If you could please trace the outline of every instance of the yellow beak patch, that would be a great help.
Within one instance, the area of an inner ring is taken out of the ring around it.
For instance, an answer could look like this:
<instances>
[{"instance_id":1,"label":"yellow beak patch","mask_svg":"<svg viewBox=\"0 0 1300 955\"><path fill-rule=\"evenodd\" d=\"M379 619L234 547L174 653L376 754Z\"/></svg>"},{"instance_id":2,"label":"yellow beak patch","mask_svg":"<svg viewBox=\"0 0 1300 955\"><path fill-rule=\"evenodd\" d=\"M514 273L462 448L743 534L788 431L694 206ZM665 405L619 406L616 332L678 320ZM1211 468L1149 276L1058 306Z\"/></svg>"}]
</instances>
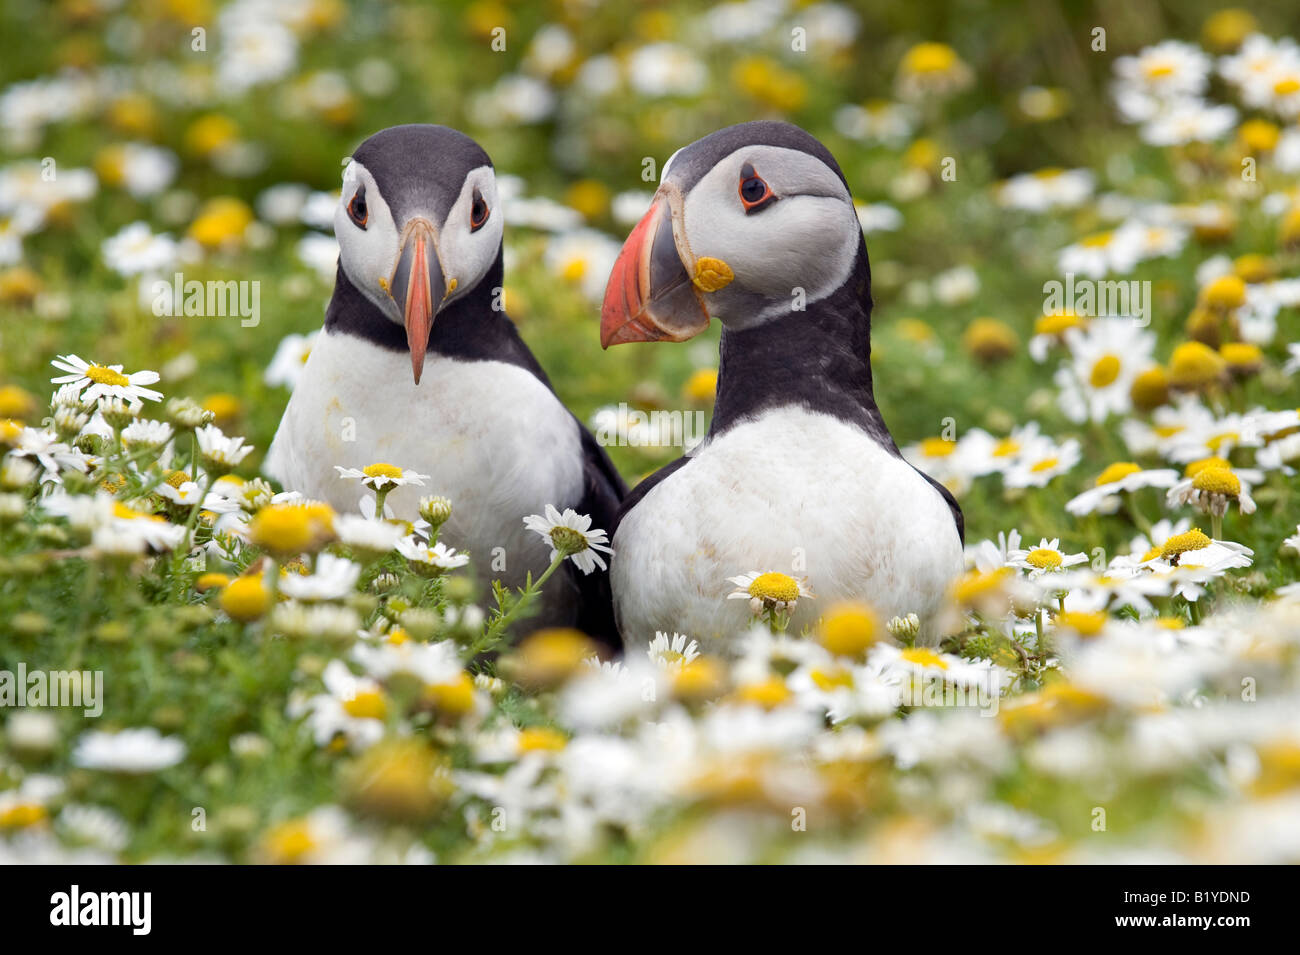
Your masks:
<instances>
[{"instance_id":1,"label":"yellow beak patch","mask_svg":"<svg viewBox=\"0 0 1300 955\"><path fill-rule=\"evenodd\" d=\"M702 257L697 260L693 282L697 287L706 292L715 292L723 288L732 282L734 278L734 272L725 261L710 257Z\"/></svg>"}]
</instances>

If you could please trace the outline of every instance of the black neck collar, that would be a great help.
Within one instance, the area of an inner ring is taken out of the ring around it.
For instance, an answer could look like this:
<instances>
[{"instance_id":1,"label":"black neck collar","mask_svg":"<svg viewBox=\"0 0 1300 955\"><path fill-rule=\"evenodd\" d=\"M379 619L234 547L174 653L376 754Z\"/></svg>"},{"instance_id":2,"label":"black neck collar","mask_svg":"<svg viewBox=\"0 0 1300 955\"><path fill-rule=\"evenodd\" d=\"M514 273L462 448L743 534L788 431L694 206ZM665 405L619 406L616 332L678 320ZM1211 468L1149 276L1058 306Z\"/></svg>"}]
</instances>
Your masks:
<instances>
[{"instance_id":1,"label":"black neck collar","mask_svg":"<svg viewBox=\"0 0 1300 955\"><path fill-rule=\"evenodd\" d=\"M709 437L718 436L741 421L780 406L801 405L857 425L895 454L897 449L874 400L870 355L870 272L866 249L863 242L848 280L832 294L802 310L743 331L722 331L718 391Z\"/></svg>"},{"instance_id":2,"label":"black neck collar","mask_svg":"<svg viewBox=\"0 0 1300 955\"><path fill-rule=\"evenodd\" d=\"M502 306L503 261L500 248L494 263L473 289L438 312L431 324L428 353L465 360L491 360L507 362L524 367L545 382L546 378L521 339ZM389 318L351 282L340 262L334 292L326 311L325 328L326 332L349 334L391 351L405 352L409 350L404 328Z\"/></svg>"}]
</instances>

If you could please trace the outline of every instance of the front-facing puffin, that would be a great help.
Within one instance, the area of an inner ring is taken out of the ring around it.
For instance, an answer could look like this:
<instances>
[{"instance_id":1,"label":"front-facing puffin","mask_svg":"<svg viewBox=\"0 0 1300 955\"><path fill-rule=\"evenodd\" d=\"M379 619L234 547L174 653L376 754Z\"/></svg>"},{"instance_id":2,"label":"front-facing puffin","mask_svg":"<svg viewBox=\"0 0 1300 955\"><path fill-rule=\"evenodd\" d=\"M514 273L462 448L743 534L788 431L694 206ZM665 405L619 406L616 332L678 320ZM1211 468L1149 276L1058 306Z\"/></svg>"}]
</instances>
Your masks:
<instances>
[{"instance_id":1,"label":"front-facing puffin","mask_svg":"<svg viewBox=\"0 0 1300 955\"><path fill-rule=\"evenodd\" d=\"M469 551L480 576L517 586L549 564L550 547L522 521L552 505L590 515L596 528L611 528L625 487L602 448L556 397L543 371L501 307L503 218L491 160L478 144L457 130L435 125L405 125L382 130L361 144L346 166L334 227L340 248L335 290L326 312L324 331L312 348L267 458L266 471L289 488L328 502L342 512L356 512L362 493L356 482L341 480L338 469L401 467L430 477L423 487L397 486L386 499L397 517L414 521L421 493L446 496L454 506L440 539ZM529 624L575 626L616 645L607 573L583 575L567 562L542 593L542 613Z\"/></svg>"},{"instance_id":2,"label":"front-facing puffin","mask_svg":"<svg viewBox=\"0 0 1300 955\"><path fill-rule=\"evenodd\" d=\"M885 617L916 612L926 638L950 580L962 570L963 520L953 496L902 458L874 401L869 352L871 300L868 253L845 178L828 150L808 133L790 124L762 121L724 128L680 150L668 162L650 210L631 233L612 271L601 314L601 344L688 340L719 318L722 332L717 400L709 435L696 449L643 481L625 500L615 537L611 576L619 628L629 646L651 639L657 631L686 631L708 649L726 650L726 637L746 626L751 602L726 599L737 588L730 578L758 571L804 578L816 600L799 599L789 625L795 633L837 600L865 600Z\"/></svg>"}]
</instances>

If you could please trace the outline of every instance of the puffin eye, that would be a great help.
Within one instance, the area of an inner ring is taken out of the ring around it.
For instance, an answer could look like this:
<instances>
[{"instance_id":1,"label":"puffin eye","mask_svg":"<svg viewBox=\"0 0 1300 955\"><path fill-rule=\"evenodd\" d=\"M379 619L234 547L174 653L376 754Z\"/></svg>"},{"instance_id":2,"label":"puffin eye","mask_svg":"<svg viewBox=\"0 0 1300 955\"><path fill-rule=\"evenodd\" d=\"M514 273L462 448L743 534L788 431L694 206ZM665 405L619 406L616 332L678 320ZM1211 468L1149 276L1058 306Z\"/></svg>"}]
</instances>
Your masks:
<instances>
[{"instance_id":1,"label":"puffin eye","mask_svg":"<svg viewBox=\"0 0 1300 955\"><path fill-rule=\"evenodd\" d=\"M739 194L747 215L767 206L777 198L763 178L757 174L751 164L745 163L742 167L740 175Z\"/></svg>"},{"instance_id":2,"label":"puffin eye","mask_svg":"<svg viewBox=\"0 0 1300 955\"><path fill-rule=\"evenodd\" d=\"M470 213L471 232L476 232L485 224L489 216L489 208L476 187L473 196L473 202Z\"/></svg>"},{"instance_id":3,"label":"puffin eye","mask_svg":"<svg viewBox=\"0 0 1300 955\"><path fill-rule=\"evenodd\" d=\"M350 217L357 226L362 229L366 228L368 217L368 210L365 198L365 186L361 185L348 204L347 210Z\"/></svg>"}]
</instances>

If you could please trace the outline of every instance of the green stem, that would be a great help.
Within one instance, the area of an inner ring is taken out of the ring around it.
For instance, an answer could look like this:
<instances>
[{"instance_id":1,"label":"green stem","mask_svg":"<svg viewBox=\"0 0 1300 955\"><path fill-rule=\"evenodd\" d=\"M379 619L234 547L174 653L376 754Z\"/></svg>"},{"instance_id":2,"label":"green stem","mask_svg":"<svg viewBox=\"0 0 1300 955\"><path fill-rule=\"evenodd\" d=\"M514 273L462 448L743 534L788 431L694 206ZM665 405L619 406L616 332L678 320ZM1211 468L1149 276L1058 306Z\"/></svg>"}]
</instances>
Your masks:
<instances>
[{"instance_id":1,"label":"green stem","mask_svg":"<svg viewBox=\"0 0 1300 955\"><path fill-rule=\"evenodd\" d=\"M509 627L532 603L540 593L544 585L564 561L566 555L558 552L541 576L524 588L520 589L518 598L514 600L509 608L499 612L496 618L489 624L481 638L471 644L471 657L493 649L503 640Z\"/></svg>"},{"instance_id":2,"label":"green stem","mask_svg":"<svg viewBox=\"0 0 1300 955\"><path fill-rule=\"evenodd\" d=\"M185 527L184 537L174 552L172 563L172 571L177 584L175 594L178 599L184 591L180 588L181 575L180 570L184 560L188 557L199 514L207 497L215 483L215 477L209 475L196 503L192 506Z\"/></svg>"}]
</instances>

